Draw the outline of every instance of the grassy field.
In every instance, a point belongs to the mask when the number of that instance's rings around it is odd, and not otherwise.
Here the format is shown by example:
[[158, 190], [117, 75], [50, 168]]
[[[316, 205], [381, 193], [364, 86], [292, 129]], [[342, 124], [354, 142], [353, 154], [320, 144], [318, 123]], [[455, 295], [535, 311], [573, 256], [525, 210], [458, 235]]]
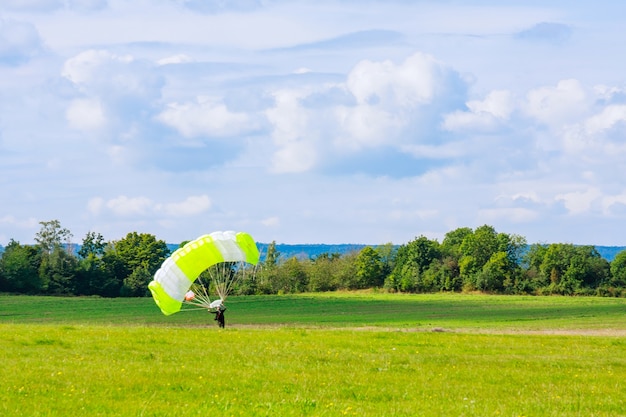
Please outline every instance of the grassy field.
[[330, 294], [228, 298], [227, 328], [220, 331], [205, 311], [187, 311], [165, 318], [150, 299], [109, 299], [0, 296], [0, 358], [3, 362], [0, 383], [0, 416], [205, 416], [216, 413], [222, 416], [375, 416], [626, 416], [626, 300], [602, 298], [512, 297], [465, 295]]

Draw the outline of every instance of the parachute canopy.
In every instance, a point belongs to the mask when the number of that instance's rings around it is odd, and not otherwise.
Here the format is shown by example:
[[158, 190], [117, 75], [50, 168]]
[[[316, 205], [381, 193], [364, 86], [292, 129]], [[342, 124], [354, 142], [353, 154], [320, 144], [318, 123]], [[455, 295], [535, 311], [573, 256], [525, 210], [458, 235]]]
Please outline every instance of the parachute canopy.
[[[255, 265], [259, 262], [259, 252], [253, 238], [245, 232], [225, 231], [227, 232], [214, 232], [191, 241], [171, 254], [163, 263], [148, 286], [157, 305], [165, 315], [170, 315], [180, 311], [183, 301], [190, 301], [196, 297], [189, 293], [190, 289], [200, 274], [208, 268], [221, 263], [244, 263]], [[221, 300], [225, 298], [230, 287], [230, 283], [215, 283]]]

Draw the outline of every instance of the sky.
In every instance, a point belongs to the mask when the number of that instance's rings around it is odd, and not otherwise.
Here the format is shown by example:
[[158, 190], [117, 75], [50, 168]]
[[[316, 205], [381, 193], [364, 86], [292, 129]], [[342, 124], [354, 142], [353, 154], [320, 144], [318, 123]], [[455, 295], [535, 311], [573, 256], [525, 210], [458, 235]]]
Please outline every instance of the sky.
[[305, 243], [405, 244], [422, 235], [441, 242], [446, 233], [460, 227], [492, 226], [499, 232], [524, 236], [528, 242], [626, 246], [626, 2], [607, 1], [495, 0], [0, 0], [0, 245], [32, 243], [43, 222], [57, 219], [79, 244], [89, 231], [101, 234], [106, 241], [119, 240], [131, 232], [148, 233], [169, 243], [179, 243], [216, 230], [248, 231], [258, 242]]

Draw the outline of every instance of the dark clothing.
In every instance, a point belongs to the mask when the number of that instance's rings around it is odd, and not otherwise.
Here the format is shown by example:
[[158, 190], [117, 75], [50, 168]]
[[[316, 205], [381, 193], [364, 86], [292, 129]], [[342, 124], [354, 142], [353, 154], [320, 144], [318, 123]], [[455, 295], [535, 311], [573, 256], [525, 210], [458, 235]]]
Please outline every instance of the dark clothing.
[[215, 314], [215, 316], [214, 320], [218, 321], [218, 324], [220, 328], [224, 328], [225, 326], [225, 320], [224, 313], [225, 309], [223, 310], [218, 308], [216, 311], [211, 311], [212, 314]]
[[216, 315], [216, 319], [220, 328], [224, 328], [225, 326], [225, 322], [224, 311], [218, 309], [218, 311]]

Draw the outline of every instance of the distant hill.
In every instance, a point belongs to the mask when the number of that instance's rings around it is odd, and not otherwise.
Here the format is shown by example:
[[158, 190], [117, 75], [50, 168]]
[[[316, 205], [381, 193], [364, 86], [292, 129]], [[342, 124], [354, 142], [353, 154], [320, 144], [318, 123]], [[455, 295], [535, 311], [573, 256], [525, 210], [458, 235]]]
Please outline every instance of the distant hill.
[[[285, 260], [294, 257], [301, 259], [305, 259], [314, 258], [322, 254], [336, 254], [343, 255], [352, 252], [359, 251], [368, 245], [374, 247], [377, 245], [353, 244], [276, 244], [276, 248], [280, 255], [280, 259]], [[595, 246], [596, 249], [603, 258], [611, 262], [619, 252], [626, 250], [626, 246]], [[257, 243], [261, 257], [263, 261], [267, 252], [268, 243]], [[180, 246], [177, 244], [166, 244], [172, 253]], [[76, 244], [72, 245], [75, 254], [80, 250], [81, 245]], [[0, 244], [0, 254], [4, 253], [4, 247]]]
[[[352, 252], [361, 250], [368, 245], [374, 247], [377, 245], [353, 244], [276, 244], [276, 249], [280, 255], [280, 259], [285, 260], [294, 257], [301, 259], [307, 259], [314, 258], [322, 254], [338, 254], [343, 255]], [[626, 246], [594, 246], [601, 256], [610, 263], [620, 251], [626, 250]], [[257, 242], [261, 257], [263, 261], [267, 252], [268, 243], [263, 243]], [[178, 248], [178, 245], [168, 244], [168, 246], [172, 252]], [[400, 245], [395, 245], [396, 249]]]
[[596, 250], [598, 251], [600, 255], [608, 261], [611, 262], [620, 251], [626, 250], [626, 247], [620, 246], [595, 246]]
[[[301, 259], [305, 259], [314, 258], [322, 254], [338, 254], [343, 255], [352, 252], [361, 250], [368, 245], [362, 244], [276, 244], [276, 249], [279, 253], [280, 259], [285, 260], [294, 257]], [[257, 246], [259, 250], [261, 260], [264, 260], [267, 253], [268, 243], [263, 243], [257, 242]], [[176, 244], [167, 244], [168, 247], [172, 253], [180, 246]]]
[[[280, 255], [280, 259], [289, 259], [293, 257], [301, 259], [315, 258], [322, 254], [337, 254], [342, 255], [353, 252], [357, 252], [369, 245], [362, 244], [276, 244], [276, 249]], [[265, 259], [265, 255], [267, 254], [267, 248], [270, 244], [262, 243], [257, 243], [261, 255], [261, 259]]]

